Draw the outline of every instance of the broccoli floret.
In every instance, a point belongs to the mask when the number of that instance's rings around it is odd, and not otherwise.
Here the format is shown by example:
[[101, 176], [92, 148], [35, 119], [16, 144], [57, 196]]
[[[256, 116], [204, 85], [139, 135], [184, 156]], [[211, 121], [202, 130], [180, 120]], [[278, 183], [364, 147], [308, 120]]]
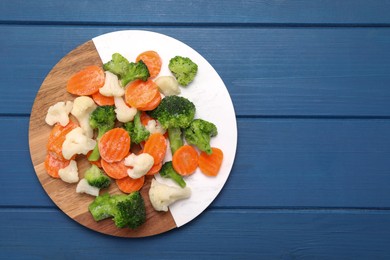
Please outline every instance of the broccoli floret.
[[158, 120], [161, 125], [166, 129], [173, 127], [185, 128], [188, 127], [193, 120], [195, 115], [196, 109], [194, 104], [186, 98], [174, 95], [170, 96], [167, 96], [163, 98], [158, 106], [154, 110], [147, 112], [150, 116]]
[[145, 82], [149, 78], [150, 74], [148, 69], [144, 62], [141, 60], [135, 63], [134, 62], [130, 62], [119, 53], [114, 53], [112, 56], [112, 60], [108, 62], [103, 65], [103, 69], [111, 72], [118, 76], [120, 80], [123, 87], [127, 85], [130, 82], [139, 79]]
[[100, 189], [106, 188], [110, 185], [111, 181], [111, 179], [107, 176], [95, 165], [91, 165], [91, 167], [84, 173], [84, 177], [90, 185], [96, 187]]
[[111, 197], [108, 193], [104, 194], [96, 197], [94, 201], [90, 204], [88, 208], [92, 215], [95, 221], [99, 221], [113, 216], [115, 212], [115, 207], [112, 202]]
[[137, 111], [133, 121], [128, 122], [123, 125], [125, 129], [129, 134], [132, 142], [138, 144], [145, 140], [149, 137], [150, 133], [143, 125], [141, 121], [140, 116], [141, 112]]
[[[110, 130], [114, 127], [116, 118], [115, 110], [114, 106], [110, 106], [106, 105], [107, 106], [100, 106], [95, 109], [91, 114], [89, 122], [91, 127], [98, 130], [97, 141], [103, 136], [103, 134]], [[95, 148], [89, 156], [88, 159], [90, 161], [97, 161], [100, 157], [99, 149], [98, 148], [98, 144], [96, 144]]]
[[99, 221], [108, 218], [113, 217], [114, 222], [117, 227], [121, 228], [128, 227], [134, 229], [143, 224], [146, 220], [146, 212], [145, 208], [144, 201], [140, 193], [138, 191], [125, 195], [113, 195], [111, 196], [107, 193], [96, 197], [94, 201], [88, 207], [95, 221]]
[[184, 188], [186, 185], [186, 183], [181, 175], [177, 173], [174, 169], [172, 165], [172, 161], [168, 161], [170, 162], [165, 162], [161, 169], [159, 173], [161, 177], [165, 178], [169, 178], [176, 182], [180, 187]]
[[134, 229], [138, 227], [143, 224], [146, 220], [146, 213], [144, 201], [140, 193], [138, 191], [129, 194], [125, 200], [116, 203], [117, 211], [114, 216], [114, 221], [116, 226], [120, 228], [128, 227]]
[[181, 134], [181, 128], [187, 128], [193, 120], [196, 112], [195, 106], [192, 102], [185, 98], [174, 95], [171, 96], [167, 96], [163, 98], [158, 106], [154, 110], [147, 112], [150, 116], [158, 120], [163, 127], [168, 130], [169, 139], [171, 148], [172, 154], [181, 146], [183, 145]]
[[127, 70], [129, 65], [129, 61], [119, 53], [114, 53], [112, 56], [112, 60], [104, 64], [103, 67], [104, 70], [109, 71], [118, 76], [121, 76], [125, 74]]
[[179, 56], [175, 56], [169, 61], [169, 65], [168, 66], [170, 70], [177, 80], [180, 85], [185, 86], [186, 86], [191, 83], [194, 79], [197, 73], [198, 68], [197, 64], [193, 62], [190, 58]]
[[197, 146], [199, 150], [206, 152], [207, 154], [211, 154], [212, 150], [210, 146], [210, 139], [218, 134], [217, 128], [213, 123], [206, 121], [202, 119], [197, 119], [193, 120], [189, 127], [184, 130], [184, 136], [187, 142], [188, 143]]
[[145, 63], [141, 60], [138, 62], [134, 63], [130, 63], [125, 74], [121, 77], [121, 84], [122, 86], [126, 86], [129, 82], [139, 79], [140, 80], [145, 81], [149, 78], [150, 74], [148, 69]]

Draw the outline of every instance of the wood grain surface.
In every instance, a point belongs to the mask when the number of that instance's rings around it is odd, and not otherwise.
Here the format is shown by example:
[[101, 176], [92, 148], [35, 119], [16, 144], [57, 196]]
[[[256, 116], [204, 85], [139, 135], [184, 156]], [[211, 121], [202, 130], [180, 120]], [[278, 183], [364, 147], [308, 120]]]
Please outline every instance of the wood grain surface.
[[[88, 210], [88, 206], [95, 198], [86, 194], [80, 194], [76, 193], [76, 184], [72, 184], [66, 183], [59, 179], [54, 179], [47, 174], [44, 167], [44, 162], [46, 154], [46, 145], [49, 134], [52, 128], [45, 123], [45, 118], [48, 108], [57, 102], [62, 101], [72, 100], [76, 97], [66, 92], [66, 82], [72, 75], [81, 69], [89, 65], [103, 65], [92, 41], [88, 41], [72, 51], [59, 61], [50, 72], [45, 79], [36, 97], [31, 113], [29, 129], [29, 142], [31, 157], [37, 176], [44, 189], [56, 205], [71, 218], [86, 227], [105, 234], [123, 237], [141, 237], [159, 234], [177, 227], [170, 212], [158, 212], [153, 209], [149, 201], [148, 192], [150, 185], [151, 177], [146, 178], [145, 184], [141, 190], [141, 193], [145, 201], [147, 220], [142, 226], [134, 230], [127, 228], [120, 229], [115, 226], [113, 221], [109, 219], [97, 222], [93, 220], [92, 216]], [[80, 178], [82, 178], [84, 171], [91, 166], [84, 156], [78, 156], [77, 161]], [[100, 194], [108, 191], [111, 194], [121, 194], [114, 181], [110, 186], [107, 191], [102, 190]]]

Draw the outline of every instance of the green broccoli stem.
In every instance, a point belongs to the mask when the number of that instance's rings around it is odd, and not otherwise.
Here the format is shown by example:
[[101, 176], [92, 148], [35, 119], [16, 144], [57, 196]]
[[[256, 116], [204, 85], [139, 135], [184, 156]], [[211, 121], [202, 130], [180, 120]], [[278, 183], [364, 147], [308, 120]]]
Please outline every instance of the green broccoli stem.
[[104, 133], [108, 131], [108, 129], [103, 129], [105, 130], [98, 130], [98, 135], [96, 139], [97, 142], [94, 149], [90, 155], [89, 154], [88, 161], [98, 161], [100, 158], [100, 152], [98, 147], [98, 143], [100, 139], [104, 134]]
[[186, 186], [186, 182], [184, 180], [182, 176], [174, 172], [170, 174], [169, 173], [169, 177], [174, 181], [182, 188], [184, 188]]
[[168, 128], [168, 134], [172, 155], [174, 154], [176, 150], [183, 146], [182, 133], [181, 129], [178, 127], [172, 127]]

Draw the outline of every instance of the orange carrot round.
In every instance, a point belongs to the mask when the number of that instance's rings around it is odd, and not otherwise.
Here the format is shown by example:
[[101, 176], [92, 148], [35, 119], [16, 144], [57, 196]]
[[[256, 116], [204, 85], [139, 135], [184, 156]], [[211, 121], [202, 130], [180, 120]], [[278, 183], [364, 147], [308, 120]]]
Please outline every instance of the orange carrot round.
[[68, 92], [72, 94], [81, 96], [82, 95], [91, 95], [97, 92], [99, 88], [103, 86], [105, 82], [105, 75], [103, 70], [100, 66], [92, 65], [87, 67], [86, 67], [75, 74], [68, 80], [66, 88]]
[[48, 152], [52, 152], [56, 154], [58, 158], [63, 158], [62, 151], [62, 146], [67, 134], [72, 130], [79, 126], [78, 125], [78, 124], [70, 120], [68, 124], [65, 126], [61, 126], [61, 125], [57, 123], [52, 129], [49, 136], [47, 144], [47, 148]]
[[127, 131], [121, 128], [115, 128], [106, 132], [100, 139], [98, 143], [99, 152], [103, 160], [110, 162], [117, 162], [122, 160], [129, 153], [131, 140], [129, 135]]
[[208, 176], [217, 176], [218, 173], [222, 164], [223, 158], [223, 154], [222, 150], [218, 148], [212, 147], [212, 152], [209, 156], [206, 152], [201, 152], [199, 158], [199, 167], [202, 173], [203, 173]]
[[51, 177], [56, 178], [60, 178], [59, 175], [59, 170], [66, 167], [70, 164], [70, 160], [65, 160], [67, 159], [57, 157], [56, 155], [50, 152], [48, 152], [45, 159], [44, 166], [47, 172]]
[[143, 176], [137, 179], [134, 179], [128, 176], [121, 179], [117, 179], [116, 182], [117, 185], [119, 189], [120, 190], [125, 193], [129, 193], [140, 190], [142, 187], [144, 183], [145, 179], [145, 177]]
[[138, 55], [136, 59], [136, 62], [142, 60], [148, 68], [150, 75], [150, 77], [154, 78], [155, 77], [159, 74], [162, 66], [162, 60], [158, 53], [155, 51], [149, 50], [151, 51], [146, 51]]
[[95, 103], [100, 106], [109, 105], [113, 105], [115, 104], [114, 99], [114, 97], [108, 97], [103, 95], [98, 91], [91, 96]]
[[158, 88], [156, 84], [151, 80], [144, 81], [140, 80], [136, 80], [132, 82], [126, 87], [125, 96], [125, 102], [130, 106], [138, 109], [146, 106], [156, 97], [157, 93], [159, 94]]
[[154, 98], [148, 103], [144, 106], [138, 108], [139, 110], [144, 111], [150, 111], [154, 109], [160, 104], [161, 100], [161, 96], [160, 92], [156, 92], [156, 94]]
[[127, 176], [128, 176], [127, 170], [131, 168], [127, 166], [124, 163], [125, 158], [120, 161], [118, 162], [111, 162], [111, 163], [104, 161], [106, 160], [101, 160], [101, 162], [103, 169], [108, 176], [114, 179], [121, 179]]
[[158, 164], [153, 165], [151, 169], [148, 171], [146, 175], [151, 176], [149, 175], [154, 175], [158, 173], [162, 167], [162, 164], [164, 163], [161, 162]]
[[146, 126], [150, 120], [153, 120], [153, 118], [149, 116], [146, 112], [142, 111], [140, 115], [140, 118], [142, 125]]
[[145, 145], [142, 152], [150, 154], [153, 157], [154, 161], [154, 165], [158, 164], [162, 162], [165, 156], [167, 147], [167, 143], [165, 138], [162, 134], [158, 133], [152, 133], [146, 141]]
[[198, 157], [199, 157], [198, 153], [195, 148], [189, 145], [183, 145], [175, 152], [172, 158], [172, 165], [173, 167], [180, 175], [185, 176], [190, 175], [194, 173], [198, 166]]

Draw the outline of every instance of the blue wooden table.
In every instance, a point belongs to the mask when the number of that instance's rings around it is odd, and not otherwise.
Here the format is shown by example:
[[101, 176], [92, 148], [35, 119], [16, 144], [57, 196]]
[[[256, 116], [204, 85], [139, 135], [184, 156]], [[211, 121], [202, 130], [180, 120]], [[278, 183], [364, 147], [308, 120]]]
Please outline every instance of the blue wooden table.
[[[0, 259], [20, 258], [43, 259], [85, 257], [91, 259], [103, 257], [134, 258], [197, 258], [334, 259], [390, 259], [390, 249], [390, 3], [386, 1], [345, 0], [341, 1], [318, 0], [282, 1], [97, 1], [79, 0], [57, 1], [39, 0], [35, 1], [3, 0], [0, 4], [0, 181], [3, 194], [0, 198]], [[72, 49], [98, 35], [122, 29], [139, 29], [163, 33], [186, 43], [203, 55], [218, 72], [228, 88], [236, 110], [239, 140], [236, 159], [230, 176], [222, 192], [204, 213], [181, 228], [149, 238], [125, 239], [99, 234], [78, 224], [60, 211], [43, 190], [32, 167], [28, 145], [28, 129], [30, 112], [36, 94], [43, 80], [55, 64]]]

